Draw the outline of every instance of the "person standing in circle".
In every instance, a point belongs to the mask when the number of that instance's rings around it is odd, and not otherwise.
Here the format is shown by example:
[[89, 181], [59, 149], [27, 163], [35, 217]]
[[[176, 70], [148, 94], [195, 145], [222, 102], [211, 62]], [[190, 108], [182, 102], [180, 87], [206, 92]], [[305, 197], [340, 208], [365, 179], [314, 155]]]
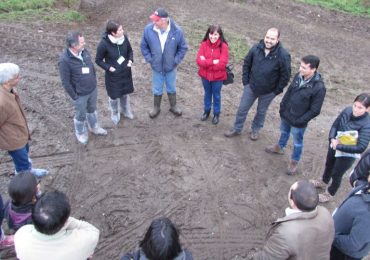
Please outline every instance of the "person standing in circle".
[[210, 25], [202, 41], [198, 51], [196, 61], [199, 67], [198, 73], [201, 78], [204, 89], [204, 112], [200, 119], [202, 121], [207, 120], [210, 114], [212, 105], [213, 102], [213, 112], [214, 116], [212, 120], [213, 124], [219, 124], [219, 117], [221, 110], [221, 89], [224, 81], [227, 77], [226, 72], [226, 66], [228, 62], [228, 44], [224, 37], [222, 29], [219, 25]]
[[97, 48], [95, 63], [105, 70], [105, 82], [107, 93], [109, 97], [109, 105], [111, 112], [111, 119], [116, 126], [120, 120], [120, 116], [118, 103], [120, 104], [121, 112], [123, 116], [130, 119], [134, 119], [130, 104], [130, 98], [129, 94], [134, 91], [131, 68], [133, 61], [133, 51], [127, 36], [125, 34], [121, 23], [115, 20], [109, 20], [106, 26], [106, 30], [103, 34], [102, 38]]

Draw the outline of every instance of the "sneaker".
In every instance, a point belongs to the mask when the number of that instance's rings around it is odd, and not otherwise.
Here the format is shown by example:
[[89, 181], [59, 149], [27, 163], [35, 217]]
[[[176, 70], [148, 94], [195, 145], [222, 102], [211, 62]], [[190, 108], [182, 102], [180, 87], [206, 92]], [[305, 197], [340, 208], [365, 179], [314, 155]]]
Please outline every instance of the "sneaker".
[[3, 236], [3, 239], [0, 240], [0, 250], [11, 247], [15, 246], [14, 245], [14, 237], [13, 235], [9, 235], [7, 236]]
[[250, 139], [254, 141], [258, 140], [259, 138], [259, 133], [257, 132], [252, 131], [250, 134]]
[[234, 137], [239, 135], [242, 134], [234, 129], [230, 129], [230, 130], [224, 133], [224, 136], [229, 138], [230, 137]]
[[326, 188], [327, 184], [325, 183], [321, 180], [312, 179], [308, 181], [313, 184], [315, 188], [322, 188], [322, 189]]
[[32, 175], [33, 174], [37, 179], [40, 179], [44, 177], [50, 173], [45, 169], [32, 168], [30, 171]]
[[76, 137], [79, 143], [80, 142], [82, 144], [86, 145], [88, 141], [88, 134], [87, 132], [83, 134], [77, 134], [76, 132]]
[[90, 129], [91, 132], [96, 135], [107, 135], [107, 131], [103, 128], [98, 126], [98, 127]]
[[298, 165], [298, 161], [292, 160], [290, 160], [287, 171], [288, 176], [289, 175], [295, 175], [297, 173]]
[[326, 191], [323, 193], [319, 194], [319, 202], [321, 203], [325, 203], [333, 201], [333, 196]]
[[270, 146], [265, 148], [265, 150], [267, 153], [276, 154], [282, 155], [284, 154], [284, 150], [277, 144]]

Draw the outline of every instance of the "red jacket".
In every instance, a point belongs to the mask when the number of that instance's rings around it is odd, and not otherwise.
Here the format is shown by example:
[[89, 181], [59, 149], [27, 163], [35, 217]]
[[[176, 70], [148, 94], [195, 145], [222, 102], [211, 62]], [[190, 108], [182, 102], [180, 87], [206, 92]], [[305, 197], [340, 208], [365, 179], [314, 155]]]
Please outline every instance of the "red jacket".
[[[199, 76], [210, 81], [215, 81], [224, 80], [227, 78], [226, 71], [226, 66], [228, 62], [228, 45], [225, 43], [221, 43], [220, 39], [216, 42], [212, 44], [208, 38], [207, 40], [202, 42], [198, 51], [196, 61], [199, 67], [199, 71], [198, 72]], [[213, 60], [219, 59], [219, 64], [213, 64]], [[201, 55], [205, 57], [205, 61], [200, 59]]]

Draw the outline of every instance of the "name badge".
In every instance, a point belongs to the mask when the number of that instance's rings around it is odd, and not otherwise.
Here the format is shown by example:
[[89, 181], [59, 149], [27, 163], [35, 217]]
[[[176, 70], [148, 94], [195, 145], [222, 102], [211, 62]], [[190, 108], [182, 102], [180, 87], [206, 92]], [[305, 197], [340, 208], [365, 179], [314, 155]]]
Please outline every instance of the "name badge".
[[126, 59], [122, 56], [120, 56], [117, 61], [117, 63], [121, 65], [125, 60]]
[[82, 67], [82, 74], [89, 74], [89, 67]]

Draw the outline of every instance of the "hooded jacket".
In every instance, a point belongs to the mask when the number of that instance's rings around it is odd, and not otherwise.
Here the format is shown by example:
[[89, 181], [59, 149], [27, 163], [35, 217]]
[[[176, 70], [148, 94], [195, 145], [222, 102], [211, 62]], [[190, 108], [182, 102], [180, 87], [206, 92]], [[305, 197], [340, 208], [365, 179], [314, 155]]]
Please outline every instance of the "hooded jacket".
[[308, 126], [308, 122], [320, 114], [326, 93], [326, 89], [323, 81], [320, 74], [317, 72], [315, 72], [310, 81], [303, 85], [299, 86], [300, 82], [300, 78], [299, 73], [296, 74], [288, 89], [283, 98], [280, 104], [280, 114], [281, 118], [287, 121], [291, 125], [298, 128], [303, 128]]
[[244, 86], [249, 84], [251, 89], [257, 96], [267, 94], [273, 92], [277, 95], [283, 92], [283, 88], [288, 84], [291, 74], [291, 58], [289, 53], [285, 50], [280, 42], [272, 48], [268, 55], [266, 56], [264, 51], [265, 47], [264, 41], [262, 39], [260, 42], [252, 47], [244, 59], [242, 80]]
[[175, 22], [170, 19], [170, 30], [162, 53], [159, 37], [157, 32], [153, 30], [155, 24], [151, 23], [144, 28], [144, 32], [142, 37], [140, 46], [142, 54], [147, 62], [150, 63], [153, 70], [159, 73], [166, 73], [172, 71], [183, 59], [188, 49], [188, 46], [185, 40], [184, 35], [182, 30]]
[[357, 187], [360, 183], [366, 183], [368, 182], [368, 178], [370, 174], [370, 149], [368, 149], [362, 156], [361, 158], [354, 169], [350, 177], [350, 182], [352, 186], [354, 186], [354, 182], [357, 181], [356, 184]]
[[[228, 62], [228, 47], [227, 43], [223, 43], [219, 38], [214, 44], [208, 39], [202, 42], [200, 46], [197, 54], [196, 61], [199, 67], [198, 75], [203, 78], [209, 81], [222, 81], [227, 78], [226, 71], [226, 66]], [[219, 64], [213, 64], [213, 60], [217, 59], [219, 60]], [[201, 56], [205, 57], [205, 61], [200, 58]]]

